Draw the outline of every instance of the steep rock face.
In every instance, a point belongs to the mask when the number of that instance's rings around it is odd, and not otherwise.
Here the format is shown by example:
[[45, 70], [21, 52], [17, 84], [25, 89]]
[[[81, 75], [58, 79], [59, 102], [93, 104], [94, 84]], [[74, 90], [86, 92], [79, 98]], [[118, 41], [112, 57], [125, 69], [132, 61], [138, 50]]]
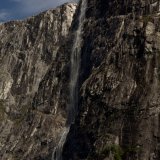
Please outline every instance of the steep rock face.
[[[160, 118], [160, 94], [159, 90], [160, 42], [160, 27], [159, 1], [122, 1], [88, 0], [87, 14], [84, 26], [82, 53], [82, 61], [79, 87], [81, 96], [79, 104], [80, 110], [75, 122], [72, 126], [64, 148], [63, 156], [66, 160], [71, 159], [76, 160], [80, 159], [101, 160], [159, 160], [160, 158], [160, 129]], [[134, 4], [136, 4], [136, 10]]]
[[97, 0], [91, 1], [93, 0], [88, 0], [88, 2], [90, 9], [94, 12], [88, 12], [91, 14], [97, 16], [102, 16], [100, 17], [106, 16], [110, 16], [123, 15], [135, 12], [138, 15], [144, 15], [150, 13], [150, 14], [154, 13], [158, 11], [160, 11], [159, 5], [159, 1], [157, 0], [108, 0], [107, 2], [104, 0]]
[[[1, 66], [0, 75], [0, 148], [0, 159], [5, 160], [12, 160], [47, 159], [51, 159], [51, 155], [55, 145], [57, 137], [61, 131], [61, 126], [63, 123], [63, 117], [55, 118], [54, 113], [55, 104], [51, 104], [48, 109], [42, 110], [44, 109], [36, 110], [35, 107], [35, 98], [37, 94], [39, 86], [48, 71], [49, 67], [55, 65], [58, 61], [59, 54], [57, 52], [60, 46], [65, 40], [72, 22], [73, 16], [76, 9], [76, 4], [72, 3], [68, 3], [57, 8], [57, 9], [48, 11], [22, 21], [14, 21], [6, 23], [0, 25], [0, 68]], [[51, 93], [58, 106], [60, 99], [57, 98], [56, 92]], [[60, 90], [62, 89], [56, 77], [52, 77]], [[40, 101], [38, 102], [41, 106], [45, 103]], [[54, 68], [60, 72], [61, 72], [60, 68]], [[60, 124], [56, 125], [56, 121], [58, 123], [60, 120]], [[42, 97], [45, 96], [41, 93]]]
[[[160, 132], [159, 115], [160, 110], [159, 101], [159, 78], [160, 28], [159, 1], [143, 0], [140, 1], [136, 0], [87, 0], [88, 4], [82, 37], [82, 44], [81, 67], [79, 78], [79, 111], [74, 124], [72, 124], [63, 152], [63, 158], [67, 160], [78, 160], [82, 159], [91, 160], [160, 160], [159, 136]], [[76, 6], [74, 5], [66, 5], [53, 11], [58, 20], [52, 20], [50, 11], [40, 15], [44, 22], [38, 18], [31, 18], [24, 22], [12, 22], [7, 26], [8, 23], [1, 26], [2, 34], [1, 64], [2, 72], [0, 80], [1, 89], [0, 114], [1, 123], [0, 142], [0, 158], [4, 160], [8, 159], [23, 160], [35, 159], [39, 160], [46, 159], [51, 159], [53, 150], [58, 143], [62, 135], [67, 116], [67, 105], [69, 101], [69, 87], [70, 67], [70, 55], [78, 22], [80, 7], [78, 9], [67, 41], [63, 41], [67, 34]], [[27, 27], [25, 33], [21, 28]], [[60, 27], [54, 29], [54, 25]], [[13, 39], [13, 44], [9, 40]]]

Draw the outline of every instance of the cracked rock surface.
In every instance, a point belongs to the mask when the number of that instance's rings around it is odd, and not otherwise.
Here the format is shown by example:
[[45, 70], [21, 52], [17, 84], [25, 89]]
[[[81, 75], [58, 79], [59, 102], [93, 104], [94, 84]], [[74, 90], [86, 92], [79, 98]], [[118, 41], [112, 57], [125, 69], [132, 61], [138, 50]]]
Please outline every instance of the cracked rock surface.
[[159, 12], [160, 10], [159, 1], [144, 0], [140, 1], [131, 1], [111, 0], [107, 1], [103, 0], [88, 0], [88, 7], [84, 27], [82, 53], [82, 61], [79, 86], [80, 90], [79, 111], [76, 121], [72, 126], [64, 148], [63, 154], [64, 160], [80, 160], [82, 159], [91, 160], [160, 160], [160, 89], [160, 79], [159, 75], [160, 71], [160, 16]]
[[[61, 103], [59, 96], [60, 95], [61, 85], [55, 74], [53, 77], [53, 82], [46, 82], [53, 87], [58, 87], [59, 91], [52, 93], [52, 102], [47, 105], [46, 109], [43, 109], [47, 102], [42, 100], [37, 103], [34, 97], [38, 95], [44, 98], [43, 92], [38, 93], [39, 89], [45, 78], [50, 66], [55, 65], [58, 61], [59, 54], [57, 52], [61, 44], [63, 44], [68, 34], [76, 8], [76, 4], [72, 3], [67, 3], [55, 9], [44, 12], [40, 14], [21, 21], [13, 21], [2, 24], [0, 24], [0, 98], [0, 160], [44, 160], [51, 159], [53, 150], [57, 143], [64, 125], [65, 115], [59, 114], [55, 111], [56, 109]], [[61, 71], [58, 67], [55, 70]]]
[[[79, 95], [79, 111], [72, 124], [63, 149], [63, 160], [160, 160], [160, 0], [87, 0], [87, 8], [82, 33], [81, 66], [78, 83]], [[21, 22], [11, 22], [0, 25], [0, 35], [1, 39], [0, 46], [0, 63], [1, 67], [0, 74], [0, 150], [0, 159], [5, 160], [50, 160], [54, 149], [61, 137], [66, 122], [69, 99], [70, 57], [75, 36], [78, 25], [78, 18], [80, 10], [80, 4], [76, 10], [76, 4], [69, 4], [61, 6], [55, 10], [51, 10]]]

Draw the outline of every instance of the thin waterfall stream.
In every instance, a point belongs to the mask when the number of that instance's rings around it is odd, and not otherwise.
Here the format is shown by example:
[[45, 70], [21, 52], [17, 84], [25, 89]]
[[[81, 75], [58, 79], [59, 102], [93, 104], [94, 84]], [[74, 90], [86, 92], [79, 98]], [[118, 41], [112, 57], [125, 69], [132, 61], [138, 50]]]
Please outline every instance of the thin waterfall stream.
[[77, 113], [78, 107], [78, 83], [80, 66], [81, 58], [82, 37], [82, 35], [83, 27], [87, 5], [87, 0], [82, 0], [81, 5], [78, 28], [75, 34], [75, 38], [73, 44], [71, 55], [71, 67], [70, 86], [70, 100], [67, 123], [65, 127], [60, 140], [57, 146], [54, 151], [52, 156], [52, 160], [61, 160], [63, 159], [62, 156], [63, 147], [70, 129], [71, 124], [74, 123], [75, 117]]

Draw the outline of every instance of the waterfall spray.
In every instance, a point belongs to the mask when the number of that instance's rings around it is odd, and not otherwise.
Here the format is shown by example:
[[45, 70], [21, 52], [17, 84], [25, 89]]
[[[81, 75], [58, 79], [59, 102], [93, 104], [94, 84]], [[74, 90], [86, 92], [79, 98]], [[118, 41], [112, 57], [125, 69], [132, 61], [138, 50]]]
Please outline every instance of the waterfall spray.
[[72, 48], [71, 59], [71, 66], [70, 85], [70, 100], [67, 123], [66, 127], [64, 129], [63, 133], [59, 142], [53, 153], [52, 158], [52, 160], [62, 160], [62, 153], [64, 144], [66, 140], [66, 138], [70, 129], [70, 126], [73, 122], [74, 124], [75, 117], [77, 113], [78, 105], [78, 83], [80, 66], [81, 58], [82, 37], [83, 26], [85, 17], [85, 14], [87, 6], [87, 0], [82, 0], [81, 3], [81, 7], [80, 11], [78, 28], [75, 35], [74, 43]]
[[78, 86], [79, 72], [81, 59], [81, 55], [82, 39], [82, 35], [83, 27], [85, 16], [86, 9], [87, 3], [86, 5], [86, 0], [83, 0], [81, 6], [78, 29], [77, 29], [75, 37], [74, 42], [72, 49], [71, 60], [71, 70], [70, 87], [70, 103], [69, 112], [70, 112], [68, 116], [68, 123], [70, 124], [74, 122], [74, 119], [77, 112], [78, 106]]

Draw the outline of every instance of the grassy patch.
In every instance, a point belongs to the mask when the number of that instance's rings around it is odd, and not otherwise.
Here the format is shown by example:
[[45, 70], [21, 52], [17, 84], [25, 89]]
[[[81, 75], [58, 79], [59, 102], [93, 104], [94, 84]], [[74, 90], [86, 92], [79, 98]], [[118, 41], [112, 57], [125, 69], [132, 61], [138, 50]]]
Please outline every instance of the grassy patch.
[[109, 156], [110, 152], [114, 157], [114, 160], [122, 160], [123, 152], [120, 146], [118, 145], [113, 144], [111, 145], [106, 145], [100, 153], [101, 156], [106, 157], [104, 156]]
[[104, 157], [109, 157], [110, 154], [112, 154], [114, 158], [114, 160], [122, 160], [125, 155], [131, 155], [136, 154], [142, 151], [142, 148], [140, 147], [135, 146], [134, 148], [134, 146], [130, 146], [126, 148], [123, 150], [122, 149], [119, 145], [113, 144], [109, 145], [107, 145], [100, 151], [98, 155], [99, 155], [98, 157], [102, 159], [106, 158]]

